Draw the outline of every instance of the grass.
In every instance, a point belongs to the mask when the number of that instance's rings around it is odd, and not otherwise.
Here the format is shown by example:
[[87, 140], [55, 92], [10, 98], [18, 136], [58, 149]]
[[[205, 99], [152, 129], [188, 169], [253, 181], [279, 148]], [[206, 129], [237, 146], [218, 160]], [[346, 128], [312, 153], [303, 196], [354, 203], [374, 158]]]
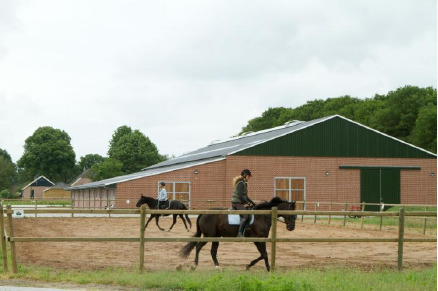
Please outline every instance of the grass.
[[4, 279], [23, 279], [44, 282], [53, 282], [55, 286], [62, 286], [62, 283], [75, 284], [98, 284], [113, 287], [167, 290], [274, 290], [280, 291], [285, 290], [386, 290], [436, 290], [437, 282], [437, 268], [436, 264], [432, 267], [423, 269], [398, 271], [389, 269], [368, 271], [348, 268], [306, 269], [301, 269], [290, 271], [279, 271], [272, 273], [261, 271], [248, 271], [244, 272], [239, 270], [211, 271], [161, 271], [140, 273], [123, 269], [109, 269], [101, 271], [83, 271], [57, 270], [48, 268], [20, 266], [20, 270], [18, 274], [3, 273], [0, 278]]
[[[422, 217], [405, 216], [405, 230], [413, 232], [422, 234], [423, 232], [425, 219]], [[431, 235], [437, 235], [437, 217], [426, 217], [426, 234]], [[363, 220], [363, 225], [374, 226], [379, 230], [381, 217], [369, 217], [365, 216]], [[383, 217], [382, 226], [385, 227], [398, 227], [398, 216], [392, 217]], [[351, 218], [347, 216], [346, 221], [346, 227], [350, 226], [359, 227], [361, 224], [361, 218]], [[344, 217], [335, 217], [331, 216], [331, 224], [338, 225], [343, 225], [344, 221]], [[423, 211], [426, 209], [421, 206], [410, 206], [404, 208], [406, 212], [419, 211]], [[317, 216], [317, 223], [323, 223], [328, 224], [328, 216]], [[314, 223], [314, 216], [305, 216], [303, 220], [307, 223]], [[399, 212], [400, 207], [392, 207], [385, 211], [392, 212]], [[428, 206], [426, 211], [437, 211], [437, 207]], [[299, 221], [301, 221], [301, 217], [298, 217]]]
[[38, 205], [53, 205], [66, 207], [67, 206], [71, 206], [72, 202], [71, 200], [35, 200], [27, 199], [7, 200], [8, 199], [2, 201], [5, 208], [7, 204], [8, 205], [35, 205], [36, 202], [37, 204]]

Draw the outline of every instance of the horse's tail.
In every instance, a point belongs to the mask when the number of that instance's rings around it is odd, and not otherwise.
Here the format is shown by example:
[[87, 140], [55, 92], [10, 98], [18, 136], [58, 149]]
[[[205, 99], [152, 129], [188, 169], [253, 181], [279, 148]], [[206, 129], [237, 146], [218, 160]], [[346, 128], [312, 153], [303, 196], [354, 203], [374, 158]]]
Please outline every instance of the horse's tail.
[[[185, 216], [185, 217], [189, 224], [189, 228], [193, 227], [192, 226], [192, 224], [190, 219], [187, 213]], [[186, 210], [187, 210], [187, 208], [183, 203], [183, 209]]]
[[[179, 254], [179, 256], [183, 258], [187, 258], [195, 247], [197, 243], [198, 242], [190, 242], [182, 248]], [[202, 232], [201, 231], [200, 226], [200, 222], [199, 222], [202, 215], [199, 215], [196, 222], [197, 232], [192, 236], [195, 237], [201, 237]]]

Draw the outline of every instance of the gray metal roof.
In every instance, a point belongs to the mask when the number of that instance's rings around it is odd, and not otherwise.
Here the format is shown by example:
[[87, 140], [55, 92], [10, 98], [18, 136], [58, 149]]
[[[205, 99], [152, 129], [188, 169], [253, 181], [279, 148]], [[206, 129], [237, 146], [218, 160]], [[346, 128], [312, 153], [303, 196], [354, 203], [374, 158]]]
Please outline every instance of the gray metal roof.
[[188, 162], [184, 164], [178, 164], [160, 167], [160, 168], [147, 169], [143, 171], [130, 174], [122, 176], [115, 177], [108, 179], [93, 182], [76, 186], [71, 187], [65, 189], [67, 190], [76, 190], [94, 188], [101, 188], [111, 186], [111, 185], [128, 181], [155, 175], [186, 168], [203, 164], [218, 161], [224, 158], [213, 158], [210, 159], [199, 161]]
[[227, 156], [283, 136], [334, 118], [339, 117], [385, 136], [434, 155], [434, 154], [395, 138], [358, 123], [339, 115], [333, 115], [309, 121], [295, 121], [285, 125], [260, 131], [249, 133], [222, 141], [216, 141], [207, 146], [180, 156], [157, 164], [144, 169], [140, 172], [108, 179], [85, 184], [68, 188], [65, 190], [71, 190], [106, 187], [115, 184], [127, 181], [141, 178], [190, 167], [222, 160]]
[[306, 122], [300, 121], [292, 122], [286, 125], [251, 133], [246, 134], [226, 140], [214, 142], [207, 146], [197, 150], [146, 168], [139, 172], [126, 175], [67, 188], [66, 190], [72, 190], [107, 187], [111, 185], [127, 181], [155, 175], [167, 172], [225, 159], [227, 155], [229, 155], [276, 138], [324, 121], [334, 117], [334, 116], [327, 117]]
[[335, 115], [309, 121], [297, 121], [281, 126], [251, 133], [246, 134], [226, 140], [213, 142], [209, 145], [200, 149], [166, 161], [154, 165], [144, 169], [145, 170], [157, 168], [170, 165], [186, 163], [191, 161], [209, 159], [216, 157], [222, 157], [224, 158], [229, 155], [257, 145], [268, 141], [291, 133], [313, 125], [327, 120], [336, 117]]

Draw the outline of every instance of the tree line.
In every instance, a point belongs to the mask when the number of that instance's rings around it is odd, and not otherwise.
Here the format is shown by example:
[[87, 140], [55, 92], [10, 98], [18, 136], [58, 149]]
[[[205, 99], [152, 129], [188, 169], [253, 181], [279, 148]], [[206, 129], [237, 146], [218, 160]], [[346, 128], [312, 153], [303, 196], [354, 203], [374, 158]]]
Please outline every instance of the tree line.
[[42, 175], [54, 182], [72, 183], [79, 174], [85, 171], [89, 177], [94, 181], [137, 172], [146, 167], [163, 161], [168, 158], [160, 154], [155, 144], [139, 130], [133, 130], [128, 126], [124, 125], [116, 129], [109, 143], [108, 157], [104, 157], [98, 154], [88, 154], [81, 157], [76, 163], [76, 156], [71, 143], [71, 138], [65, 131], [48, 126], [41, 127], [25, 140], [23, 156], [15, 164], [6, 150], [0, 149], [0, 197], [7, 198], [15, 197], [20, 189], [38, 176]]
[[239, 134], [252, 131], [257, 131], [282, 125], [293, 120], [307, 121], [332, 115], [338, 114], [394, 137], [432, 152], [436, 154], [437, 146], [437, 90], [431, 87], [423, 88], [412, 86], [406, 86], [389, 92], [385, 95], [376, 94], [374, 97], [362, 99], [352, 97], [348, 95], [324, 100], [317, 99], [295, 108], [276, 107], [267, 109], [261, 116], [251, 119]]
[[[116, 129], [110, 140], [106, 157], [95, 154], [88, 154], [81, 157], [76, 163], [76, 156], [70, 142], [71, 138], [65, 131], [47, 126], [41, 127], [25, 140], [24, 153], [15, 165], [6, 150], [0, 149], [0, 196], [4, 198], [12, 197], [20, 189], [39, 175], [43, 175], [53, 182], [71, 183], [81, 173], [86, 169], [90, 178], [95, 181], [137, 172], [146, 167], [167, 160], [167, 156], [161, 155], [153, 142], [139, 130], [133, 130], [130, 126], [123, 125]], [[397, 138], [425, 149], [436, 154], [437, 140], [437, 90], [431, 87], [423, 88], [412, 86], [406, 86], [389, 92], [385, 95], [376, 95], [370, 98], [362, 99], [349, 96], [344, 96], [323, 100], [317, 99], [295, 108], [276, 107], [267, 109], [261, 116], [249, 120], [247, 125], [242, 128], [241, 134], [251, 131], [257, 131], [282, 125], [287, 122], [294, 120], [307, 121], [331, 115], [338, 114]]]

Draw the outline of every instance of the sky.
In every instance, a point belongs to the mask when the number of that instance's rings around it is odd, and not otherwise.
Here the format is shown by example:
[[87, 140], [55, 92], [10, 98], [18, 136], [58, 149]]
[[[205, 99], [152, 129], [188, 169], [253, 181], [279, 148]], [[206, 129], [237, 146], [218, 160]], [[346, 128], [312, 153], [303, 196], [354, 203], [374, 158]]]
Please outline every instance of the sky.
[[167, 1], [77, 0], [73, 1], [45, 0], [0, 0], [0, 149], [6, 150], [15, 162], [23, 155], [25, 140], [41, 126], [48, 126], [68, 132], [77, 159], [88, 154], [107, 156], [109, 142], [115, 130], [123, 124], [139, 130], [149, 138], [163, 155], [178, 156], [205, 146], [214, 140], [223, 140], [239, 133], [249, 120], [259, 116], [270, 107], [298, 107], [311, 100], [348, 95], [366, 99], [407, 85], [437, 88], [437, 2], [433, 0], [388, 0], [377, 1], [361, 0], [213, 1]]

